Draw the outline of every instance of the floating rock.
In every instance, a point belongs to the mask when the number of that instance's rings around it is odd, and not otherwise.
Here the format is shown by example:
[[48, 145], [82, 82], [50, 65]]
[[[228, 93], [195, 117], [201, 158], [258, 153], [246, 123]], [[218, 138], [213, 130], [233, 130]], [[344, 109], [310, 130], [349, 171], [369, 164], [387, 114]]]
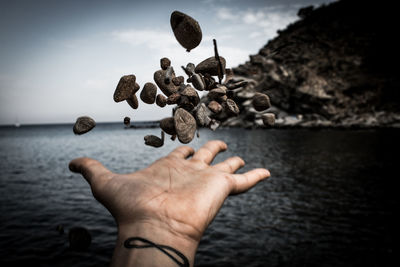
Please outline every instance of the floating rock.
[[74, 125], [73, 130], [74, 134], [80, 135], [88, 132], [93, 129], [96, 125], [95, 121], [91, 118], [87, 116], [83, 116], [78, 118], [77, 118], [76, 122]]
[[167, 117], [169, 118], [165, 118], [160, 121], [160, 128], [165, 132], [170, 135], [176, 135], [176, 131], [175, 127], [174, 118], [172, 117]]
[[134, 109], [137, 109], [139, 104], [138, 101], [138, 100], [135, 94], [132, 94], [132, 96], [126, 100], [129, 105]]
[[262, 115], [262, 120], [265, 126], [270, 127], [274, 126], [275, 122], [275, 114], [271, 113], [266, 113]]
[[179, 86], [184, 83], [184, 77], [182, 76], [177, 76], [179, 77], [174, 77], [172, 80], [172, 81], [175, 86]]
[[69, 230], [68, 238], [69, 240], [69, 247], [74, 250], [81, 251], [87, 250], [91, 243], [92, 238], [89, 232], [86, 228], [80, 227], [74, 227]]
[[191, 17], [183, 13], [178, 11], [174, 11], [171, 15], [170, 22], [172, 29], [177, 40], [183, 47], [187, 49], [188, 52], [193, 49], [199, 45], [202, 39], [202, 32], [198, 22]]
[[125, 117], [124, 120], [124, 124], [127, 126], [131, 125], [130, 124], [130, 118], [129, 117]]
[[230, 113], [234, 115], [238, 115], [240, 111], [236, 103], [231, 99], [227, 99], [226, 102], [226, 107], [229, 112]]
[[[166, 96], [168, 96], [177, 91], [179, 87], [176, 86], [172, 83], [166, 84], [165, 82], [166, 74], [167, 70], [159, 70], [154, 73], [154, 81], [155, 81], [157, 85]], [[172, 71], [172, 80], [175, 76], [173, 69]]]
[[186, 144], [190, 142], [194, 137], [197, 128], [196, 121], [192, 115], [184, 109], [183, 108], [179, 108], [175, 111], [174, 118], [175, 127], [177, 134], [178, 138], [180, 142]]
[[221, 112], [223, 108], [222, 107], [219, 103], [213, 100], [214, 101], [212, 101], [208, 104], [208, 108], [214, 113], [217, 114]]
[[172, 94], [168, 97], [166, 102], [168, 105], [177, 104], [179, 102], [181, 95], [178, 93], [174, 93]]
[[269, 97], [266, 94], [258, 93], [259, 92], [255, 93], [253, 97], [252, 104], [255, 110], [258, 111], [262, 111], [267, 109], [271, 107], [270, 101]]
[[147, 145], [152, 146], [157, 148], [163, 146], [164, 142], [164, 137], [165, 139], [164, 133], [165, 132], [161, 131], [161, 140], [159, 137], [152, 135], [146, 135], [144, 138], [146, 146]]
[[222, 86], [217, 88], [216, 88], [209, 91], [207, 97], [210, 99], [217, 99], [225, 95], [226, 95], [226, 87]]
[[189, 77], [193, 75], [195, 72], [195, 65], [192, 63], [188, 63], [186, 67], [181, 66], [183, 67], [182, 68]]
[[206, 73], [203, 78], [204, 78], [205, 84], [205, 90], [210, 90], [216, 88], [218, 84], [215, 80], [210, 74]]
[[166, 103], [167, 103], [167, 99], [164, 95], [160, 94], [158, 94], [156, 98], [156, 104], [161, 107], [165, 107]]
[[[203, 61], [196, 66], [195, 71], [196, 73], [200, 73], [204, 74], [207, 73], [213, 76], [218, 76], [219, 70], [219, 63], [217, 59], [213, 56]], [[226, 60], [222, 57], [220, 55], [220, 58], [222, 66], [223, 71], [225, 70], [226, 64]]]
[[156, 97], [157, 92], [157, 88], [156, 85], [150, 82], [149, 82], [145, 84], [141, 92], [140, 97], [142, 101], [148, 104], [154, 104]]
[[210, 124], [209, 123], [209, 128], [213, 131], [214, 131], [220, 126], [220, 122], [214, 119], [213, 118]]
[[168, 58], [164, 57], [163, 59], [162, 57], [160, 61], [161, 69], [166, 70], [171, 64], [171, 62]]
[[197, 108], [196, 113], [196, 117], [197, 121], [200, 126], [208, 126], [211, 122], [211, 120], [209, 116], [208, 117], [209, 111], [207, 107], [206, 107], [204, 103], [201, 103], [199, 107]]
[[188, 85], [180, 93], [181, 97], [187, 97], [189, 100], [194, 106], [194, 107], [197, 106], [200, 101], [199, 95], [195, 89]]
[[203, 76], [200, 74], [199, 74], [196, 73], [191, 76], [191, 81], [194, 87], [195, 88], [200, 91], [206, 90], [205, 89], [205, 82]]
[[121, 77], [113, 96], [115, 102], [119, 102], [123, 101], [127, 99], [139, 89], [136, 85], [136, 79], [135, 75], [127, 75], [122, 77]]

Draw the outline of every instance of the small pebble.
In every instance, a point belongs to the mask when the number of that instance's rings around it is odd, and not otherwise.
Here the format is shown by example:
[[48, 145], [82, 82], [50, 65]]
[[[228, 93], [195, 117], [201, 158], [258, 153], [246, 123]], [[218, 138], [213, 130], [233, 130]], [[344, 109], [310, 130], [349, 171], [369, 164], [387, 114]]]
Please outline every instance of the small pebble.
[[270, 127], [274, 126], [275, 122], [275, 114], [271, 113], [266, 113], [262, 115], [262, 120], [265, 126]]
[[93, 129], [96, 125], [95, 121], [91, 118], [87, 116], [83, 116], [78, 118], [77, 118], [76, 122], [73, 127], [73, 130], [74, 134], [80, 135], [88, 132]]
[[125, 100], [129, 98], [133, 94], [137, 91], [136, 88], [136, 79], [135, 75], [126, 75], [122, 77], [121, 77], [113, 96], [115, 102], [120, 102]]
[[88, 249], [91, 243], [92, 238], [89, 232], [86, 228], [80, 227], [74, 227], [69, 230], [68, 238], [69, 240], [69, 247], [74, 250], [80, 251], [84, 251]]
[[167, 98], [163, 95], [162, 94], [158, 94], [156, 98], [156, 104], [161, 107], [165, 107], [167, 102]]
[[174, 11], [171, 15], [170, 22], [173, 32], [177, 40], [183, 47], [187, 49], [188, 52], [193, 49], [199, 45], [202, 39], [202, 32], [198, 22], [191, 17], [183, 13], [178, 11]]
[[171, 61], [168, 58], [164, 57], [165, 58], [161, 58], [160, 61], [161, 69], [165, 70], [171, 65]]
[[219, 103], [213, 100], [214, 101], [212, 101], [208, 104], [208, 108], [214, 113], [217, 114], [221, 112], [223, 108], [222, 107]]
[[209, 127], [212, 131], [214, 131], [220, 126], [220, 122], [214, 119], [213, 118], [210, 124]]
[[144, 138], [146, 146], [147, 145], [152, 146], [157, 148], [163, 146], [164, 142], [164, 137], [165, 139], [164, 133], [165, 132], [161, 131], [161, 138], [158, 137], [153, 135], [146, 135]]
[[170, 135], [176, 135], [176, 131], [175, 127], [174, 118], [172, 117], [167, 117], [169, 118], [165, 118], [160, 121], [160, 128], [166, 133]]
[[[200, 73], [204, 74], [207, 73], [211, 75], [212, 76], [218, 76], [219, 70], [219, 63], [217, 59], [213, 56], [213, 57], [208, 58], [200, 63], [196, 66], [195, 71], [196, 73]], [[221, 63], [222, 65], [222, 69], [225, 70], [226, 62], [226, 60], [222, 57], [220, 56]]]
[[145, 84], [140, 94], [140, 97], [142, 101], [148, 104], [154, 104], [156, 97], [157, 92], [157, 88], [156, 85], [150, 82], [149, 82]]
[[182, 68], [189, 77], [193, 75], [195, 72], [195, 65], [192, 63], [188, 63], [186, 67], [181, 66], [183, 67]]
[[230, 113], [234, 115], [238, 115], [240, 111], [236, 103], [231, 99], [227, 99], [226, 101], [226, 105], [227, 109]]
[[180, 142], [186, 144], [190, 142], [194, 137], [197, 127], [196, 121], [192, 115], [189, 112], [182, 108], [178, 108], [175, 112], [174, 117], [175, 128], [177, 133], [177, 136]]
[[127, 126], [131, 125], [130, 124], [130, 117], [125, 117], [124, 120], [124, 124]]
[[265, 94], [263, 94], [258, 92], [256, 93], [255, 93], [252, 100], [252, 104], [256, 111], [262, 111], [267, 109], [271, 107], [270, 101], [269, 97]]

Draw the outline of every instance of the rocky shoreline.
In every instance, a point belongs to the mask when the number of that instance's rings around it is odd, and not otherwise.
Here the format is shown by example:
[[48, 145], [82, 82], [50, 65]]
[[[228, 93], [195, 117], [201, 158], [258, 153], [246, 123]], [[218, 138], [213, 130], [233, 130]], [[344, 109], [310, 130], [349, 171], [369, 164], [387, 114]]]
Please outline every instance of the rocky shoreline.
[[[400, 128], [400, 81], [395, 69], [398, 57], [397, 46], [398, 42], [393, 39], [392, 20], [396, 16], [391, 16], [390, 6], [380, 7], [365, 3], [361, 8], [356, 1], [339, 1], [319, 8], [307, 7], [299, 10], [300, 20], [290, 25], [260, 50], [258, 54], [250, 56], [250, 60], [234, 69], [235, 79], [248, 81], [247, 86], [234, 90], [232, 98], [239, 105], [240, 113], [237, 117], [220, 117], [222, 127], [264, 128], [261, 115], [269, 111], [276, 115], [275, 126], [280, 128], [297, 127], [382, 128]], [[251, 106], [251, 100], [256, 91], [270, 95], [272, 107], [264, 112], [258, 112]], [[377, 20], [370, 20], [380, 14], [386, 14], [386, 17], [381, 17]]]

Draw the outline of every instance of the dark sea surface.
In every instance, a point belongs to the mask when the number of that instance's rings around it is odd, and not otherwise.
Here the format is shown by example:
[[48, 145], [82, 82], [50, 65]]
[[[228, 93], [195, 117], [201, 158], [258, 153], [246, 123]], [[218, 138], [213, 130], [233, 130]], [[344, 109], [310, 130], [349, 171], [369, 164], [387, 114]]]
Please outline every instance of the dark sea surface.
[[[399, 130], [319, 130], [283, 129], [261, 130], [223, 129], [214, 132], [204, 129], [190, 145], [197, 149], [209, 139], [222, 139], [228, 144], [229, 150], [217, 157], [216, 163], [234, 155], [240, 155], [247, 163], [242, 172], [257, 167], [267, 167], [273, 175], [245, 194], [229, 197], [201, 241], [196, 258], [196, 266], [399, 266], [399, 191], [400, 147]], [[98, 159], [114, 172], [127, 173], [141, 169], [160, 157], [165, 155], [180, 143], [168, 140], [160, 149], [144, 146], [143, 136], [149, 134], [160, 134], [159, 129], [146, 129], [124, 130], [122, 124], [100, 124], [91, 132], [82, 136], [73, 136], [72, 125], [44, 126], [0, 127], [0, 266], [108, 266], [112, 255], [116, 236], [116, 225], [109, 212], [92, 197], [89, 186], [82, 177], [67, 170], [69, 161], [76, 157], [86, 156]], [[92, 236], [92, 244], [86, 252], [77, 252], [69, 249], [68, 230], [77, 226], [87, 227]], [[66, 232], [60, 235], [56, 228], [60, 224], [64, 226]]]

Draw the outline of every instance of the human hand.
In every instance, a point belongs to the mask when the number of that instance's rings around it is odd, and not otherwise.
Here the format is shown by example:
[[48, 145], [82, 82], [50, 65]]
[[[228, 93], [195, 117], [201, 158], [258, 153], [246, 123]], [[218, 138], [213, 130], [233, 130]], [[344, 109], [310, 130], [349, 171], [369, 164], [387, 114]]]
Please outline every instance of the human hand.
[[[218, 153], [227, 149], [227, 145], [221, 141], [209, 141], [196, 152], [191, 147], [185, 146], [178, 147], [165, 157], [158, 160], [145, 169], [129, 174], [116, 174], [110, 171], [99, 162], [89, 158], [79, 158], [71, 161], [69, 167], [71, 171], [81, 173], [90, 184], [94, 197], [107, 208], [116, 220], [118, 227], [118, 237], [116, 249], [113, 256], [112, 265], [121, 266], [131, 262], [139, 264], [146, 264], [146, 258], [150, 258], [152, 262], [165, 260], [167, 263], [169, 259], [160, 253], [150, 252], [143, 257], [143, 252], [135, 252], [123, 249], [122, 245], [127, 238], [134, 236], [139, 236], [160, 244], [168, 245], [179, 250], [187, 257], [192, 265], [198, 244], [206, 228], [212, 221], [221, 207], [224, 201], [229, 195], [242, 193], [250, 189], [257, 183], [270, 175], [266, 169], [254, 169], [243, 174], [233, 174], [240, 168], [244, 166], [244, 161], [239, 157], [233, 157], [214, 165], [210, 165]], [[134, 253], [142, 253], [139, 262]], [[168, 266], [163, 261], [162, 266]]]

